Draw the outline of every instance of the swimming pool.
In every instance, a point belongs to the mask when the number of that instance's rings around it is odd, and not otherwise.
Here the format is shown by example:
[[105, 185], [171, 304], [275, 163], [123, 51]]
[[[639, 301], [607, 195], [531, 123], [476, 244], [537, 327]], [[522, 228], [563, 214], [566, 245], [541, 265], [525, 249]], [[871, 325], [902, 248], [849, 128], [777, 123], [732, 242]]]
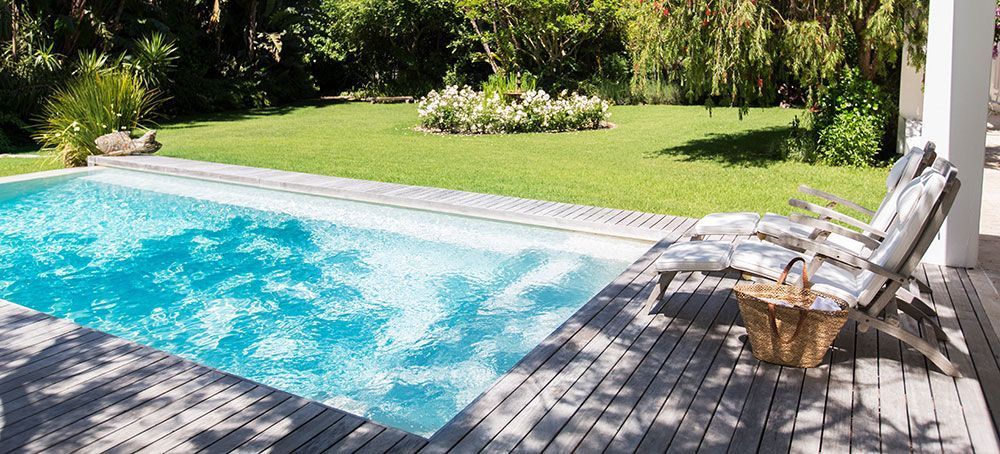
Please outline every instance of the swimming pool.
[[200, 362], [418, 434], [429, 435], [443, 425], [647, 249], [645, 243], [551, 229], [124, 170], [106, 169], [72, 175], [1, 184], [0, 192], [0, 298]]

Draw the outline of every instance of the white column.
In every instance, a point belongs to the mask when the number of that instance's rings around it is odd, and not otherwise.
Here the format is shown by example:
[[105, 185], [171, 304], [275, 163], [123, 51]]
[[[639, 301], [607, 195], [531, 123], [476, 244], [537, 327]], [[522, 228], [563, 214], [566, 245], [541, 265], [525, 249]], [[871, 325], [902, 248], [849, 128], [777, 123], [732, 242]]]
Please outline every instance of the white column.
[[923, 104], [923, 83], [924, 71], [910, 64], [908, 42], [903, 46], [900, 72], [898, 118], [897, 133], [897, 152], [904, 155], [910, 147], [907, 142], [915, 142], [911, 139], [921, 136], [921, 127]]
[[954, 205], [937, 239], [924, 258], [928, 262], [952, 266], [973, 267], [977, 263], [980, 208], [982, 189], [989, 76], [994, 19], [996, 4], [994, 0], [930, 0], [923, 117], [923, 137], [937, 144], [937, 153], [957, 165], [962, 186]]

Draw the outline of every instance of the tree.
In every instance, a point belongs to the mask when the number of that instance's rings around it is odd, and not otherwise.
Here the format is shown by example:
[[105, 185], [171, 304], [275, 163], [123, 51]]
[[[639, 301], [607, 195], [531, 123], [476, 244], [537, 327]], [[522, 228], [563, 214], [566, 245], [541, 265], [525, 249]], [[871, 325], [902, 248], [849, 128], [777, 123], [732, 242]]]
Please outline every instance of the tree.
[[828, 83], [845, 66], [857, 67], [866, 80], [878, 81], [888, 75], [887, 70], [898, 60], [903, 43], [908, 41], [919, 65], [926, 34], [926, 3], [921, 0], [628, 0], [628, 5], [621, 11], [626, 24], [628, 48], [635, 64], [634, 77], [639, 79], [663, 77], [680, 83], [690, 99], [721, 97], [733, 105], [744, 107], [770, 99], [776, 74], [788, 73], [802, 88], [814, 89]]
[[481, 58], [488, 63], [495, 73], [527, 71], [548, 79], [557, 79], [582, 73], [582, 68], [598, 65], [607, 37], [615, 32], [614, 16], [618, 4], [602, 0], [458, 0], [458, 5], [469, 25], [466, 36], [480, 45], [482, 49]]

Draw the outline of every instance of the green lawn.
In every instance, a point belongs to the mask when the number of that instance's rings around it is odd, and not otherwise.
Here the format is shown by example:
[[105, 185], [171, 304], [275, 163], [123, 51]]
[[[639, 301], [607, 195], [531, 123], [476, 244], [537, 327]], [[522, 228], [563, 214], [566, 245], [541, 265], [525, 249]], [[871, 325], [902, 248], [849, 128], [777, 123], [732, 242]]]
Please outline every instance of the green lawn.
[[50, 170], [62, 167], [59, 162], [52, 159], [44, 158], [22, 158], [0, 157], [0, 177], [5, 176], [46, 170]]
[[319, 106], [308, 105], [254, 113], [226, 114], [163, 125], [158, 138], [164, 145], [161, 155], [340, 176], [691, 216], [726, 210], [788, 211], [786, 203], [802, 182], [875, 206], [883, 195], [885, 169], [841, 168], [786, 162], [773, 158], [772, 147], [798, 111], [783, 109], [754, 109], [740, 121], [735, 110], [716, 108], [711, 113], [698, 106], [622, 106], [611, 109], [615, 129], [569, 133], [496, 136], [444, 136], [412, 131], [417, 119], [415, 105], [377, 105], [356, 103]]

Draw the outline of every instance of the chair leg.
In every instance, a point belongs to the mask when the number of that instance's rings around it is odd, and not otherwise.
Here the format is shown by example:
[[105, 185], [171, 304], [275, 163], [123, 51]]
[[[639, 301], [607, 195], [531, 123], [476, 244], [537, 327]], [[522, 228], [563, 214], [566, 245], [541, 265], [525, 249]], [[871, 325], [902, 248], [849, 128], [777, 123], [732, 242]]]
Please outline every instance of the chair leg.
[[897, 305], [900, 310], [911, 317], [919, 323], [923, 323], [929, 326], [934, 332], [936, 339], [942, 341], [948, 341], [948, 334], [942, 329], [937, 321], [933, 317], [914, 305], [904, 301], [898, 301]]
[[913, 281], [920, 292], [925, 293], [929, 295], [933, 295], [933, 291], [929, 285], [919, 278], [914, 277]]
[[929, 305], [924, 297], [919, 294], [904, 288], [900, 288], [896, 293], [896, 298], [909, 304], [924, 314], [928, 317], [936, 317], [937, 315], [935, 310]]
[[891, 336], [899, 340], [905, 344], [917, 350], [936, 366], [944, 373], [953, 377], [962, 377], [961, 373], [955, 365], [940, 351], [939, 347], [914, 334], [907, 331], [901, 327], [887, 323], [884, 321], [870, 316], [857, 310], [852, 309], [849, 313], [850, 318], [860, 323], [864, 323], [872, 327], [881, 332]]
[[650, 308], [648, 313], [652, 314], [656, 312], [660, 309], [659, 301], [663, 296], [668, 286], [678, 272], [675, 271], [671, 272], [660, 272], [658, 275], [658, 280], [648, 298], [647, 305]]

